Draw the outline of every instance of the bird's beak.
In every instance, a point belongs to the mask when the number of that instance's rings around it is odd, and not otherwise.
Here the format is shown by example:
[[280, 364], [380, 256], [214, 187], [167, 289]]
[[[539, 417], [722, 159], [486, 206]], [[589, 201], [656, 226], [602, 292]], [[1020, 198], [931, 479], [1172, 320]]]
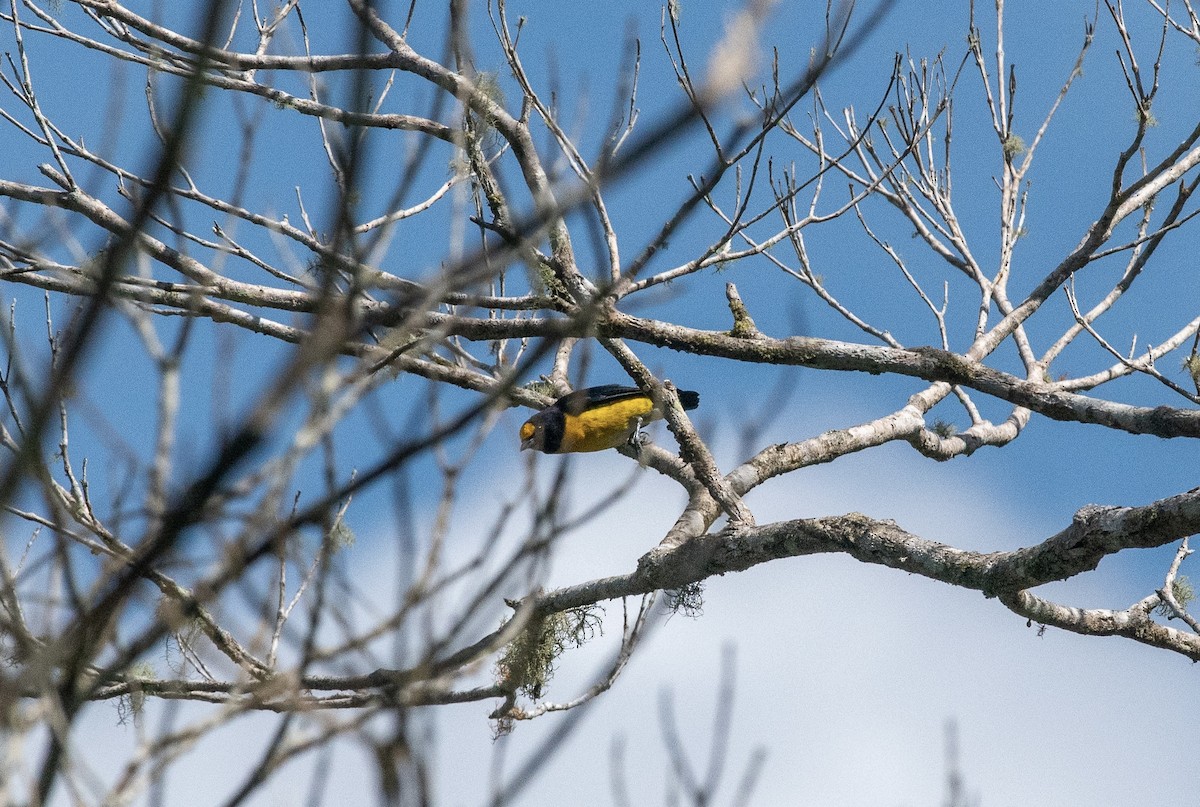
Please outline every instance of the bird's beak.
[[533, 448], [533, 438], [531, 437], [526, 439], [521, 442], [520, 450], [522, 451]]

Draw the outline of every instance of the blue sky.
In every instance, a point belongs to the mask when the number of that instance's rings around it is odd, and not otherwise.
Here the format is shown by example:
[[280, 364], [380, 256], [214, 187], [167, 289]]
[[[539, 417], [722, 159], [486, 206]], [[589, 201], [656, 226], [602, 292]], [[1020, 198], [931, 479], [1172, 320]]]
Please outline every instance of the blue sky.
[[[704, 759], [723, 655], [733, 647], [738, 678], [725, 794], [756, 747], [769, 750], [753, 804], [926, 805], [942, 802], [943, 726], [957, 720], [967, 785], [987, 805], [1141, 804], [1186, 798], [1175, 762], [1200, 752], [1187, 705], [1195, 673], [1188, 661], [1126, 641], [1037, 632], [992, 599], [840, 557], [792, 559], [707, 582], [703, 617], [666, 619], [518, 803], [609, 803], [610, 745], [623, 737], [633, 803], [657, 803], [666, 788], [658, 700], [670, 691], [693, 759]], [[903, 445], [874, 450], [771, 481], [747, 499], [760, 521], [860, 511], [959, 547], [986, 550], [1028, 546], [1060, 530], [1084, 504], [1139, 505], [1194, 487], [1194, 445], [1035, 418], [1010, 446], [936, 465]], [[1074, 245], [1103, 204], [1114, 157], [1133, 135], [1134, 113], [1117, 60], [1114, 26], [1101, 8], [1096, 43], [1039, 150], [1029, 185], [1027, 228], [1013, 268], [1012, 294], [1018, 300]], [[649, 2], [554, 3], [510, 2], [509, 17], [527, 16], [521, 54], [538, 88], [560, 87], [562, 115], [592, 155], [609, 116], [631, 30], [643, 41], [638, 109], [645, 128], [676, 107], [681, 97], [658, 39], [659, 9]], [[94, 147], [111, 135], [113, 154], [136, 163], [145, 143], [142, 73], [127, 67], [112, 77], [94, 55], [32, 36], [29, 41], [41, 103]], [[863, 338], [760, 257], [693, 277], [636, 311], [707, 329], [730, 327], [723, 284], [734, 281], [763, 332]], [[967, 4], [902, 2], [822, 87], [830, 110], [853, 104], [863, 117], [881, 98], [895, 52], [943, 60], [952, 75], [966, 51]], [[288, 352], [260, 337], [219, 329], [200, 333], [188, 355], [182, 441], [199, 461], [212, 450], [211, 436], [259, 394]], [[884, 256], [850, 220], [805, 234], [818, 269], [835, 292], [910, 345], [937, 343], [933, 322]], [[624, 501], [558, 545], [546, 586], [627, 572], [670, 526], [685, 501], [678, 488], [647, 471]], [[154, 378], [125, 323], [111, 323], [82, 384], [97, 406], [81, 415], [76, 456], [118, 457], [110, 431], [143, 453], [152, 441]], [[1028, 142], [1072, 68], [1092, 3], [1010, 4], [1005, 49], [1017, 75], [1016, 128]], [[783, 377], [795, 390], [754, 449], [860, 423], [898, 409], [920, 382], [789, 368]], [[494, 744], [485, 703], [441, 708], [426, 716], [439, 765], [437, 791], [447, 805], [485, 802], [492, 755], [501, 750], [510, 767], [534, 750], [561, 717], [543, 717]], [[955, 92], [953, 153], [956, 209], [985, 267], [996, 261], [1000, 155], [974, 66], [966, 64]], [[781, 372], [646, 348], [638, 353], [653, 370], [703, 395], [696, 417], [724, 471], [742, 459], [736, 428]], [[247, 199], [298, 222], [297, 185], [315, 217], [332, 205], [326, 164], [312, 122], [267, 109]], [[1187, 229], [1165, 243], [1146, 277], [1103, 324], [1115, 345], [1155, 343], [1196, 314], [1195, 236]], [[628, 261], [689, 189], [685, 177], [708, 163], [702, 135], [692, 131], [679, 147], [655, 157], [606, 195]], [[513, 409], [502, 416], [462, 482], [479, 493], [455, 513], [447, 551], [464, 553], [512, 492], [494, 481], [522, 478], [515, 431], [528, 412]], [[399, 546], [389, 487], [361, 495], [347, 518], [359, 538], [342, 559], [361, 588], [389, 600]], [[425, 405], [419, 386], [403, 378], [379, 392], [338, 431], [339, 455], [347, 467], [378, 457]], [[1046, 590], [1078, 606], [1125, 607], [1160, 586], [1172, 548], [1109, 559], [1093, 574]], [[1170, 35], [1147, 154], [1160, 157], [1192, 126], [1200, 95], [1194, 43]], [[868, 215], [933, 293], [949, 282], [952, 349], [968, 344], [974, 304], [968, 285], [926, 251], [882, 205], [866, 205]], [[398, 229], [389, 259], [399, 274], [435, 275], [448, 249], [445, 206]], [[817, 36], [809, 3], [784, 2], [761, 34], [765, 47], [778, 47], [784, 74], [803, 62]], [[239, 133], [229, 125], [204, 127], [192, 158], [195, 176], [212, 191], [230, 186]], [[609, 603], [608, 637], [565, 658], [548, 696], [565, 701], [586, 685], [620, 633], [620, 604]], [[681, 21], [693, 65], [699, 70], [736, 5], [683, 0]], [[90, 709], [81, 737], [98, 749], [92, 764], [105, 779], [135, 731], [101, 705]], [[629, 460], [608, 452], [574, 459], [573, 495], [581, 508], [631, 471]], [[196, 753], [196, 770], [228, 755], [231, 771], [271, 732], [267, 718], [252, 718]], [[375, 141], [365, 209], [389, 198], [407, 139], [395, 133]], [[338, 750], [330, 787], [365, 802], [375, 790], [362, 750], [348, 743]], [[707, 246], [720, 225], [702, 212], [673, 238], [651, 272], [685, 260]], [[13, 145], [0, 152], [0, 177], [44, 184], [35, 167], [47, 157], [7, 134]], [[304, 10], [318, 51], [341, 52], [339, 17], [318, 4]], [[1065, 301], [1055, 297], [1030, 327], [1036, 348], [1044, 349], [1071, 320]], [[1051, 370], [1076, 375], [1108, 366], [1112, 359], [1082, 338]], [[1152, 61], [1159, 25], [1148, 6], [1131, 3], [1128, 11], [1144, 67]], [[506, 76], [480, 4], [472, 4], [477, 66]], [[38, 356], [40, 294], [10, 284], [4, 290], [29, 325], [28, 350]], [[1129, 379], [1108, 393], [1133, 403], [1184, 405], [1153, 382]], [[1120, 269], [1119, 258], [1089, 269], [1076, 288], [1085, 306], [1103, 294]], [[411, 44], [434, 58], [441, 52], [440, 16], [431, 12], [414, 26]], [[623, 382], [618, 365], [597, 348], [584, 383]], [[295, 799], [308, 781], [299, 765], [258, 803]], [[776, 164], [812, 165], [800, 146], [773, 140]], [[392, 103], [423, 109], [428, 93], [401, 79]], [[211, 115], [258, 115], [256, 104], [213, 98]], [[994, 10], [981, 4], [976, 15], [989, 59], [994, 51]], [[448, 176], [448, 153], [433, 160], [418, 185], [433, 188]], [[976, 397], [986, 416], [1003, 420], [1008, 406]], [[1172, 357], [1160, 368], [1180, 384], [1188, 380]], [[753, 110], [737, 99], [723, 113], [726, 122]], [[111, 491], [120, 482], [93, 470], [93, 484]], [[211, 780], [217, 792], [241, 781], [235, 773]], [[171, 803], [210, 803], [184, 795], [180, 782]], [[447, 409], [470, 404], [466, 394], [446, 396]], [[100, 177], [94, 190], [111, 199], [111, 178]], [[248, 243], [273, 250], [262, 234], [245, 233]], [[943, 416], [964, 427], [962, 413], [947, 405]], [[125, 105], [120, 117], [108, 113], [110, 95]], [[998, 354], [1000, 367], [1016, 369], [1011, 351]], [[846, 193], [830, 181], [829, 205]], [[547, 476], [558, 460], [538, 458]], [[519, 92], [504, 84], [511, 108]], [[399, 17], [408, 4], [385, 5]]]

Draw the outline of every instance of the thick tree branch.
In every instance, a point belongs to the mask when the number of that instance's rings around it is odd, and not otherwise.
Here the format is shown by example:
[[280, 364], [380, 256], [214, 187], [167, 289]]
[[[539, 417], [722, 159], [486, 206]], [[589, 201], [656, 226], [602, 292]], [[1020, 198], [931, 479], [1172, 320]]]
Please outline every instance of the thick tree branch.
[[1030, 549], [985, 553], [962, 550], [909, 533], [894, 523], [858, 514], [786, 521], [703, 534], [675, 544], [661, 546], [641, 558], [635, 572], [563, 588], [534, 597], [538, 612], [562, 611], [603, 600], [644, 594], [659, 589], [678, 589], [708, 579], [786, 557], [836, 553], [995, 596], [1020, 614], [1077, 632], [1100, 635], [1119, 634], [1200, 659], [1200, 637], [1140, 620], [1135, 613], [1121, 612], [1122, 616], [1049, 605], [1028, 593], [1027, 589], [1094, 569], [1105, 556], [1129, 549], [1159, 547], [1200, 532], [1200, 488], [1141, 507], [1088, 507], [1078, 512], [1071, 526]]

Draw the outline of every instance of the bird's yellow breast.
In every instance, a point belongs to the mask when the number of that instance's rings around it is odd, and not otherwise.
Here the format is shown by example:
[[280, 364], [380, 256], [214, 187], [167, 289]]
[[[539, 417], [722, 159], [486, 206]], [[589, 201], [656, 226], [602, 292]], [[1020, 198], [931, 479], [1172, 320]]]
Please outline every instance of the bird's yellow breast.
[[617, 447], [628, 441], [639, 421], [646, 422], [660, 416], [653, 409], [653, 403], [648, 396], [632, 396], [590, 406], [578, 415], [566, 414], [563, 437], [558, 453], [598, 451]]

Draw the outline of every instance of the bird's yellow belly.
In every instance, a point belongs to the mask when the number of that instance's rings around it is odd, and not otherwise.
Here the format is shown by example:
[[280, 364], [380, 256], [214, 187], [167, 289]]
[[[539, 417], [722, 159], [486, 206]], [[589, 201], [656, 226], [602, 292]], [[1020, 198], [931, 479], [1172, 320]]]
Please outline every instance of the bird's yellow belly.
[[617, 447], [627, 442], [637, 427], [640, 419], [643, 424], [657, 416], [649, 397], [632, 397], [593, 407], [576, 416], [567, 416], [562, 443], [558, 452], [581, 452], [598, 451]]

